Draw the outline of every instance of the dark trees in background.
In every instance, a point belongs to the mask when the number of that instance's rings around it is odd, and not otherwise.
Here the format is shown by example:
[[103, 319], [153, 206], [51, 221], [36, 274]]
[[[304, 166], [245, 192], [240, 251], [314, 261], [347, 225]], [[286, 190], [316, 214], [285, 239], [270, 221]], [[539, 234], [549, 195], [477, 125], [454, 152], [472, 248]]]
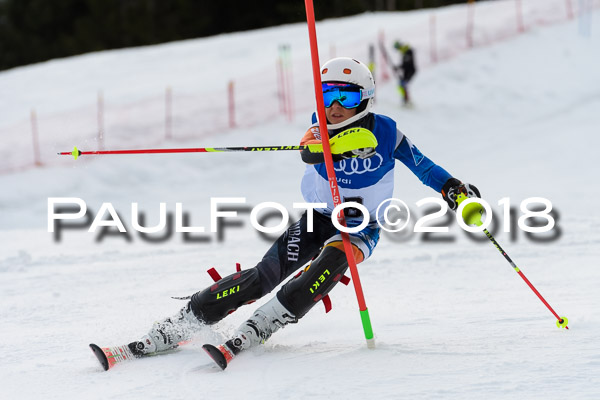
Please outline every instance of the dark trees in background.
[[[154, 44], [166, 42], [304, 21], [305, 17], [304, 2], [300, 0], [262, 0], [258, 1], [196, 0], [0, 0], [0, 70], [56, 58], [102, 50]], [[456, 3], [465, 3], [463, 0], [315, 0], [315, 12], [319, 19], [347, 16], [369, 11], [409, 10], [414, 8], [433, 7]]]

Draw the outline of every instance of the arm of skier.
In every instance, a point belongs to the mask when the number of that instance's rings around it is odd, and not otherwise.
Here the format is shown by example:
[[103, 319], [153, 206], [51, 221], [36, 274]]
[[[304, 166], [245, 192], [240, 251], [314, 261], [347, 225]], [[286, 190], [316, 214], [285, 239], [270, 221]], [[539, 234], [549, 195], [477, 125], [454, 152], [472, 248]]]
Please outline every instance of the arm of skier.
[[467, 197], [481, 197], [479, 191], [474, 185], [466, 184], [455, 178], [443, 168], [432, 161], [427, 157], [421, 153], [419, 149], [405, 136], [398, 129], [397, 134], [397, 145], [394, 153], [394, 157], [408, 167], [419, 179], [424, 184], [439, 192], [452, 210], [458, 209], [457, 196], [462, 193]]
[[[321, 144], [321, 138], [318, 126], [313, 126], [309, 128], [301, 140], [300, 145], [304, 146], [312, 144]], [[324, 162], [324, 153], [314, 153], [310, 151], [311, 150], [307, 148], [301, 151], [301, 155], [302, 161], [308, 164], [318, 164]], [[334, 162], [336, 161], [334, 156]]]

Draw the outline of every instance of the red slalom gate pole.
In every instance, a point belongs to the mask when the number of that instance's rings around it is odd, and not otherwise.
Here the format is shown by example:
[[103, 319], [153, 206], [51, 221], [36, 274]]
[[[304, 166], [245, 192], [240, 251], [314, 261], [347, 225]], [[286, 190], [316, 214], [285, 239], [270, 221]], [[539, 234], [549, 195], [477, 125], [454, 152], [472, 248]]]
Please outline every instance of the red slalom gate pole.
[[278, 97], [279, 101], [280, 111], [287, 115], [287, 112], [285, 98], [285, 90], [283, 82], [283, 68], [282, 64], [281, 53], [276, 61], [277, 80], [278, 88]]
[[381, 67], [379, 68], [380, 72], [380, 76], [381, 82], [387, 82], [390, 78], [387, 68], [391, 68], [390, 60], [387, 59], [387, 54], [385, 51], [385, 46], [384, 31], [380, 30], [378, 37], [379, 51], [380, 57], [379, 55], [380, 63]]
[[[320, 67], [318, 52], [313, 1], [311, 0], [305, 0], [305, 4], [311, 53], [311, 56], [319, 125], [326, 169], [333, 201], [335, 207], [341, 204], [340, 196], [333, 164], [329, 141], [324, 103], [321, 86]], [[363, 327], [368, 348], [375, 348], [375, 343], [372, 327], [361, 284], [349, 236], [347, 232], [341, 232], [344, 248], [348, 262], [358, 302]], [[345, 227], [346, 225], [344, 214], [340, 212], [337, 217], [340, 224]]]
[[293, 121], [293, 111], [294, 107], [293, 102], [293, 84], [292, 77], [293, 79], [292, 73], [293, 75], [291, 56], [290, 50], [289, 46], [286, 55], [286, 66], [285, 70], [286, 78], [286, 85], [288, 116], [288, 121], [291, 122]]
[[233, 128], [232, 129], [236, 127], [235, 120], [235, 109], [234, 86], [234, 82], [232, 79], [228, 84], [228, 108], [229, 124], [229, 128]]
[[523, 21], [522, 7], [521, 0], [516, 0], [515, 4], [516, 8], [517, 29], [519, 33], [523, 33], [525, 31]]
[[37, 119], [37, 115], [34, 109], [33, 111], [32, 109], [30, 119], [31, 119], [32, 137], [33, 149], [34, 159], [34, 163], [36, 167], [42, 166], [40, 155], [39, 144], [39, 139]]
[[100, 149], [104, 149], [104, 135], [105, 131], [104, 124], [104, 100], [102, 91], [99, 91], [97, 98], [97, 118], [98, 130], [97, 135], [98, 145]]
[[172, 138], [172, 90], [171, 86], [168, 86], [165, 91], [165, 138], [168, 140]]
[[567, 17], [569, 19], [573, 19], [574, 16], [572, 7], [571, 2], [571, 0], [564, 0], [566, 1], [566, 5]]
[[438, 59], [437, 55], [436, 38], [436, 16], [433, 12], [430, 16], [429, 22], [430, 30], [429, 29], [430, 36], [429, 34], [430, 40], [430, 55], [431, 61], [432, 63], [436, 63]]
[[474, 0], [468, 0], [467, 11], [467, 15], [466, 38], [466, 43], [468, 48], [474, 47], [473, 46], [473, 31], [474, 25], [473, 21], [474, 17]]

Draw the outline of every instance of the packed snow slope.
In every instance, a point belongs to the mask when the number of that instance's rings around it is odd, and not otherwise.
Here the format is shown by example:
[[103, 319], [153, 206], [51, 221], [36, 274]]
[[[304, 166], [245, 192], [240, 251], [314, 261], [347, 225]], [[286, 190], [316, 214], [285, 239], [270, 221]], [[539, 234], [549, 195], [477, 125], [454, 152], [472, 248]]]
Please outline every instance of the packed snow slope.
[[[36, 399], [294, 399], [315, 398], [348, 399], [397, 398], [440, 399], [596, 399], [600, 397], [600, 275], [596, 264], [600, 254], [598, 199], [600, 191], [595, 163], [600, 142], [600, 30], [594, 29], [589, 37], [580, 35], [577, 21], [530, 30], [518, 37], [471, 51], [420, 70], [412, 85], [415, 108], [401, 108], [394, 82], [378, 85], [375, 111], [393, 117], [402, 131], [428, 156], [459, 178], [477, 185], [493, 210], [497, 240], [559, 315], [568, 317], [570, 330], [558, 329], [553, 316], [487, 239], [475, 242], [453, 223], [445, 234], [383, 234], [373, 257], [359, 267], [377, 342], [375, 351], [366, 348], [353, 287], [337, 286], [331, 295], [334, 309], [326, 315], [320, 303], [301, 321], [278, 332], [264, 345], [241, 355], [222, 373], [200, 349], [203, 342], [220, 343], [266, 299], [242, 308], [174, 353], [122, 364], [105, 374], [87, 347], [90, 342], [105, 345], [123, 344], [142, 336], [155, 320], [174, 314], [184, 303], [169, 297], [190, 295], [213, 282], [204, 271], [215, 266], [223, 276], [233, 271], [237, 261], [245, 268], [254, 266], [271, 244], [250, 227], [249, 211], [243, 209], [220, 238], [215, 234], [162, 233], [151, 243], [132, 228], [131, 203], [138, 202], [147, 227], [158, 223], [161, 201], [172, 214], [178, 201], [189, 216], [189, 225], [209, 227], [210, 197], [245, 197], [247, 207], [270, 200], [283, 204], [296, 219], [292, 203], [301, 200], [299, 184], [304, 168], [298, 156], [290, 152], [129, 156], [109, 156], [77, 160], [0, 176], [0, 380], [3, 398]], [[88, 233], [84, 227], [60, 230], [60, 240], [47, 229], [48, 197], [76, 197], [85, 201], [93, 219], [105, 201], [112, 204], [123, 220], [128, 235]], [[281, 115], [255, 126], [186, 142], [166, 143], [165, 147], [284, 144], [296, 144], [310, 123], [310, 110], [298, 113], [291, 124]], [[551, 200], [557, 225], [550, 233], [528, 236], [514, 225], [510, 233], [503, 232], [502, 198], [516, 208], [512, 223], [521, 215], [520, 202], [533, 196]], [[409, 228], [426, 212], [415, 203], [425, 197], [438, 196], [398, 164], [395, 196], [405, 201], [414, 213]], [[242, 44], [210, 55], [215, 66], [254, 58], [242, 34], [227, 36]], [[60, 89], [42, 77], [36, 68], [28, 88], [49, 104]], [[113, 73], [128, 72], [138, 50], [111, 52]], [[77, 77], [82, 56], [60, 61], [63, 74]], [[266, 30], [261, 35], [306, 35], [305, 31], [295, 26]], [[375, 25], [394, 19], [391, 14], [361, 16], [362, 23]], [[0, 73], [0, 79], [24, 79], [31, 67]], [[339, 34], [360, 35], [345, 19], [339, 19]], [[4, 86], [3, 102], [23, 95], [16, 86], [12, 92]], [[147, 71], [139, 71], [149, 82], [156, 78]], [[80, 86], [93, 85], [83, 73]], [[11, 140], [29, 142], [26, 135]], [[95, 64], [85, 66], [93, 76]], [[443, 216], [437, 224], [452, 221]]]

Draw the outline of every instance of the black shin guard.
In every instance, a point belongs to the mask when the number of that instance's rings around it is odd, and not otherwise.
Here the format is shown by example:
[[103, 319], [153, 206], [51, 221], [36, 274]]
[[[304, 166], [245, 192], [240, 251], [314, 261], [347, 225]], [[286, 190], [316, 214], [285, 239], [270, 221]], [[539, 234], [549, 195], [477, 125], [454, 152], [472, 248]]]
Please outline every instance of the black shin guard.
[[191, 297], [190, 304], [191, 309], [196, 317], [206, 324], [213, 324], [219, 321], [242, 305], [247, 304], [258, 299], [262, 296], [262, 291], [258, 269], [253, 268], [238, 272], [221, 279], [211, 286], [195, 294]]
[[327, 295], [342, 277], [348, 266], [347, 260], [344, 251], [332, 246], [325, 246], [319, 256], [301, 273], [285, 284], [277, 294], [279, 301], [293, 314], [299, 319], [305, 315], [317, 302]]

